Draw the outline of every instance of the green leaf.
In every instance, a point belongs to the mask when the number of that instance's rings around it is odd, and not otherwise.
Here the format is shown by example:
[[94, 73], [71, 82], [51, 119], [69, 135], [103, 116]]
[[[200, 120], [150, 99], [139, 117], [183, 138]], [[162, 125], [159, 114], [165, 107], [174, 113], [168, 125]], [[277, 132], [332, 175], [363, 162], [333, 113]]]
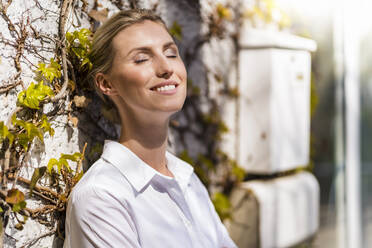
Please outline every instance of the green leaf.
[[185, 150], [179, 155], [180, 159], [181, 159], [190, 164], [193, 165], [194, 163], [193, 159], [190, 157], [187, 150]]
[[70, 54], [72, 53], [73, 54], [80, 59], [81, 63], [81, 67], [85, 66], [83, 65], [88, 65], [89, 69], [91, 69], [92, 65], [88, 57], [88, 54], [91, 48], [91, 43], [90, 38], [92, 34], [92, 32], [88, 29], [82, 28], [84, 29], [74, 31], [73, 33], [68, 32], [66, 35], [67, 47]]
[[20, 92], [18, 95], [18, 101], [21, 105], [34, 109], [39, 109], [40, 100], [41, 101], [42, 101], [48, 96], [53, 96], [54, 94], [53, 90], [48, 86], [43, 84], [43, 80], [36, 85], [32, 82], [29, 87], [25, 90]]
[[221, 120], [220, 120], [218, 124], [218, 129], [221, 133], [225, 133], [229, 132], [229, 130], [226, 124]]
[[213, 169], [214, 167], [212, 160], [211, 160], [203, 155], [201, 154], [198, 155], [198, 160], [203, 164], [207, 166], [208, 169]]
[[49, 160], [47, 167], [48, 172], [51, 173], [54, 166], [55, 165], [57, 165], [58, 167], [59, 161], [57, 159], [53, 158]]
[[182, 41], [182, 28], [178, 23], [177, 21], [174, 21], [172, 25], [169, 29], [170, 34], [178, 40]]
[[13, 205], [12, 209], [14, 212], [18, 212], [26, 207], [27, 203], [24, 201], [22, 201]]
[[73, 153], [75, 154], [64, 154], [62, 153], [59, 159], [60, 160], [58, 160], [54, 158], [50, 159], [48, 164], [47, 167], [48, 172], [51, 173], [52, 170], [55, 165], [57, 165], [57, 169], [58, 173], [60, 173], [63, 166], [64, 167], [70, 172], [71, 172], [71, 169], [69, 165], [67, 160], [70, 160], [75, 162], [79, 162], [82, 158], [83, 155], [81, 153], [77, 152]]
[[10, 132], [9, 131], [7, 127], [2, 120], [0, 123], [0, 142], [4, 140], [6, 138], [8, 138], [10, 144], [12, 144], [14, 140], [14, 135]]
[[40, 129], [31, 123], [28, 123], [29, 133], [28, 133], [30, 138], [38, 137], [40, 141], [44, 142], [43, 141], [43, 134]]
[[21, 135], [20, 133], [17, 137], [18, 142], [25, 150], [26, 152], [28, 149], [28, 144], [32, 141], [28, 136], [27, 134], [23, 133]]
[[13, 188], [13, 189], [8, 190], [7, 194], [6, 199], [5, 199], [7, 203], [12, 204], [16, 204], [21, 202], [25, 200], [25, 198], [23, 192], [17, 189]]
[[47, 67], [44, 63], [39, 63], [36, 71], [39, 71], [45, 78], [51, 82], [56, 78], [60, 78], [61, 76], [61, 67], [59, 63], [57, 62], [52, 58], [51, 57], [50, 62]]
[[40, 167], [35, 169], [31, 179], [30, 188], [30, 196], [32, 193], [33, 189], [36, 185], [39, 179], [44, 175], [47, 168], [44, 166], [42, 167]]
[[39, 102], [34, 98], [27, 98], [26, 94], [28, 89], [32, 89], [34, 88], [34, 84], [32, 82], [31, 84], [27, 90], [21, 91], [18, 95], [18, 101], [20, 104], [30, 108], [37, 109], [39, 109]]
[[90, 157], [96, 157], [100, 155], [101, 154], [102, 154], [103, 147], [101, 143], [97, 142], [91, 147], [89, 154], [87, 155]]
[[43, 132], [50, 132], [48, 133], [52, 136], [54, 136], [55, 131], [54, 130], [51, 126], [50, 122], [48, 122], [47, 116], [44, 114], [43, 114], [41, 119], [41, 123], [40, 128], [41, 128], [45, 131]]
[[242, 181], [243, 180], [245, 176], [245, 172], [244, 169], [236, 165], [234, 165], [232, 169], [232, 173], [235, 175], [238, 180], [238, 181]]
[[226, 7], [224, 6], [220, 3], [218, 3], [217, 6], [217, 13], [220, 18], [223, 19], [231, 20], [232, 14], [231, 16], [231, 11]]
[[84, 58], [81, 64], [81, 67], [85, 67], [83, 66], [88, 65], [89, 70], [91, 70], [93, 65], [89, 58], [87, 57], [85, 58]]
[[13, 125], [17, 125], [25, 129], [26, 133], [22, 133], [17, 136], [17, 138], [20, 144], [27, 150], [27, 146], [29, 142], [32, 142], [35, 137], [38, 137], [43, 143], [43, 133], [41, 129], [33, 124], [34, 123], [24, 121], [19, 119], [16, 119], [15, 115], [12, 116], [12, 121]]
[[82, 48], [78, 47], [75, 48], [75, 47], [71, 49], [77, 57], [81, 59], [84, 55], [84, 50]]
[[71, 44], [72, 42], [73, 44], [74, 38], [74, 37], [72, 33], [71, 32], [67, 32], [66, 35], [66, 41]]
[[28, 219], [28, 216], [24, 215], [23, 214], [23, 219], [22, 223], [25, 224]]
[[4, 212], [3, 211], [3, 210], [0, 206], [0, 213]]
[[62, 168], [62, 166], [65, 166], [70, 172], [70, 168], [68, 163], [66, 159], [61, 157], [59, 160], [59, 162], [57, 166], [58, 166], [57, 168], [58, 170], [58, 172], [59, 174]]
[[214, 194], [212, 198], [212, 201], [215, 207], [216, 211], [219, 215], [222, 220], [227, 218], [230, 216], [230, 212], [231, 204], [229, 200], [225, 194], [218, 192]]
[[73, 153], [75, 154], [61, 154], [61, 158], [67, 159], [75, 162], [81, 161], [79, 160], [82, 158], [82, 154], [78, 152]]

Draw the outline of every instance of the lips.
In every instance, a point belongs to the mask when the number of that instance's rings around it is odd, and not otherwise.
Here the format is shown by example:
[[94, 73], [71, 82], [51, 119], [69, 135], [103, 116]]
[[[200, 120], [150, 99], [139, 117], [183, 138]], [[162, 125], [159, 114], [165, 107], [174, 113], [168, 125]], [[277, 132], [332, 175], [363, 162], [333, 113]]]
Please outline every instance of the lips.
[[178, 83], [174, 81], [166, 81], [161, 83], [160, 83], [149, 89], [153, 91], [162, 92], [173, 91], [178, 85]]

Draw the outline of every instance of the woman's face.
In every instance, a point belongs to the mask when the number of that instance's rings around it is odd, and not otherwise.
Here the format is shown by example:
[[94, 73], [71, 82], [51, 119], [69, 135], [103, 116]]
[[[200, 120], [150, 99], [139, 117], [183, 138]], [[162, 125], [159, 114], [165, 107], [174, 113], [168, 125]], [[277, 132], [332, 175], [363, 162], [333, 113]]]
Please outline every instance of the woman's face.
[[116, 99], [118, 109], [123, 108], [125, 112], [128, 108], [136, 113], [148, 114], [149, 113], [160, 112], [170, 114], [175, 112], [181, 109], [185, 100], [186, 94], [186, 85], [187, 75], [185, 67], [178, 53], [178, 50], [172, 38], [166, 30], [161, 24], [147, 20], [141, 23], [135, 24], [119, 32], [113, 40], [114, 53], [113, 64], [110, 72], [106, 75], [108, 80], [112, 85], [114, 92], [111, 96]]

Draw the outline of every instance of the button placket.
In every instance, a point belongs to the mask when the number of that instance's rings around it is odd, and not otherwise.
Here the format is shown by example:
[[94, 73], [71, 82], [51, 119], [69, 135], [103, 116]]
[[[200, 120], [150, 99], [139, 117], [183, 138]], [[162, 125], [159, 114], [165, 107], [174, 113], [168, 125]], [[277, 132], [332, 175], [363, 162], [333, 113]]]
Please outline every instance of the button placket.
[[190, 210], [185, 197], [180, 186], [176, 180], [168, 181], [168, 185], [167, 190], [170, 197], [173, 200], [177, 207], [176, 208], [182, 221], [184, 224], [193, 245], [192, 247], [200, 247], [201, 243], [201, 241], [195, 228], [193, 217]]

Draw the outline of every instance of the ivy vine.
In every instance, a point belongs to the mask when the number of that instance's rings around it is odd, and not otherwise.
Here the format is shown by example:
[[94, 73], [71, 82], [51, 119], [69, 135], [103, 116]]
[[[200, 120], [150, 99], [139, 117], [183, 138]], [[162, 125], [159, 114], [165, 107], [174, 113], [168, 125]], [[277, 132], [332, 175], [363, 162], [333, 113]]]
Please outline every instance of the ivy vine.
[[[63, 240], [64, 236], [64, 222], [67, 200], [71, 191], [83, 174], [83, 161], [100, 152], [103, 148], [100, 143], [90, 144], [90, 150], [86, 152], [87, 142], [82, 150], [71, 154], [60, 154], [34, 170], [30, 180], [20, 176], [20, 172], [27, 162], [27, 155], [35, 145], [43, 144], [45, 135], [51, 137], [55, 134], [52, 118], [65, 113], [76, 128], [79, 119], [73, 115], [73, 108], [83, 109], [93, 100], [86, 96], [95, 97], [95, 101], [100, 101], [94, 94], [86, 80], [88, 73], [92, 66], [89, 56], [92, 35], [98, 23], [104, 20], [108, 15], [107, 9], [99, 9], [100, 3], [96, 0], [89, 13], [87, 0], [62, 0], [59, 7], [58, 20], [58, 34], [54, 36], [42, 33], [33, 26], [33, 19], [14, 23], [6, 12], [13, 1], [0, 0], [0, 15], [5, 22], [13, 39], [9, 40], [0, 35], [0, 43], [14, 49], [16, 54], [12, 57], [16, 74], [0, 87], [0, 94], [7, 94], [22, 86], [22, 90], [18, 92], [16, 107], [8, 119], [0, 122], [0, 153], [1, 175], [0, 206], [0, 225], [2, 238], [10, 217], [17, 221], [15, 228], [21, 230], [29, 217], [51, 228], [50, 232], [42, 235], [29, 242], [29, 246], [45, 236], [55, 234]], [[190, 78], [188, 82], [188, 96], [184, 106], [184, 115], [188, 123], [198, 123], [200, 129], [194, 130], [189, 126], [181, 126], [177, 118], [171, 122], [172, 131], [177, 132], [184, 150], [177, 155], [193, 165], [196, 173], [208, 189], [216, 188], [212, 196], [213, 202], [222, 219], [229, 218], [232, 210], [228, 198], [230, 191], [246, 176], [235, 160], [221, 150], [220, 141], [229, 130], [223, 120], [217, 99], [201, 93], [200, 85]], [[213, 9], [206, 19], [208, 30], [192, 47], [187, 47], [184, 58], [187, 68], [197, 59], [202, 47], [213, 39], [231, 39], [235, 45], [235, 56], [238, 52], [238, 36], [239, 26], [244, 15], [238, 4], [223, 4], [211, 2]], [[191, 133], [206, 147], [206, 151], [193, 156], [189, 154], [185, 136], [187, 132]], [[233, 99], [239, 97], [239, 89], [235, 87], [231, 88], [228, 83], [221, 75], [214, 73], [214, 77], [222, 86], [221, 95]], [[89, 29], [77, 26], [73, 32], [66, 32], [67, 17], [73, 13], [78, 21], [84, 15], [91, 25]], [[27, 185], [29, 196], [43, 201], [40, 208], [28, 208], [25, 194], [19, 187], [20, 184]], [[33, 81], [27, 83], [22, 81], [22, 59], [34, 70]], [[175, 20], [169, 28], [170, 32], [178, 42], [182, 43], [183, 35], [183, 27]], [[138, 1], [115, 1], [111, 2], [119, 9], [140, 7]], [[106, 110], [102, 109], [102, 114], [110, 121], [112, 117], [112, 106], [106, 106]], [[36, 66], [25, 55], [25, 50], [41, 60]], [[35, 7], [43, 11], [48, 11], [43, 7], [35, 0]], [[40, 42], [40, 46], [33, 45], [29, 42], [31, 38]], [[251, 15], [266, 16], [256, 9]], [[41, 51], [53, 54], [50, 58], [45, 58]], [[203, 70], [207, 73], [212, 73], [205, 64]], [[53, 107], [46, 113], [45, 106], [49, 104]], [[227, 30], [229, 25], [235, 26], [232, 32]], [[206, 110], [201, 110], [200, 105], [206, 106]], [[154, 4], [153, 8], [156, 12], [158, 4]], [[206, 76], [206, 84], [212, 84]], [[190, 116], [190, 109], [194, 114]]]

